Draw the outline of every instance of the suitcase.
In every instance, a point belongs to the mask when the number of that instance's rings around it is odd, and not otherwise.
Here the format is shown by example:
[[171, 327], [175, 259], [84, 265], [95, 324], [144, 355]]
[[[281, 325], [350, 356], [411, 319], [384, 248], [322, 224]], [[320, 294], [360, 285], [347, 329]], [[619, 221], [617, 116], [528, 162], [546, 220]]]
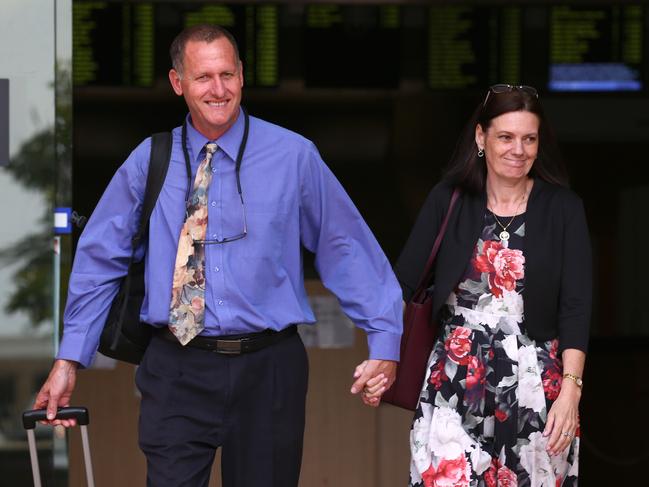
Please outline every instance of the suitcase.
[[[89, 416], [87, 408], [83, 407], [67, 407], [58, 409], [56, 419], [76, 419], [81, 429], [81, 433], [83, 448], [86, 475], [88, 487], [94, 487], [94, 479], [90, 453], [87, 426], [89, 423]], [[42, 487], [34, 431], [37, 422], [46, 419], [46, 409], [25, 411], [23, 414], [23, 426], [27, 432], [32, 470], [35, 487]]]

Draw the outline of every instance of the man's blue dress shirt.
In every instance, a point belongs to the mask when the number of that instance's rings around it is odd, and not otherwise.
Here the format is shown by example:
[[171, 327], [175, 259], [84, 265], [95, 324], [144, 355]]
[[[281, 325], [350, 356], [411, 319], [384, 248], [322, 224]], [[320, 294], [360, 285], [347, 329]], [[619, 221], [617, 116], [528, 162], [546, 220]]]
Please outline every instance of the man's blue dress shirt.
[[[370, 358], [398, 360], [402, 320], [402, 293], [386, 257], [349, 197], [323, 161], [313, 143], [293, 132], [250, 116], [249, 137], [240, 172], [249, 235], [238, 241], [206, 246], [206, 306], [204, 335], [224, 335], [260, 331], [268, 328], [279, 330], [291, 324], [316, 322], [303, 283], [302, 246], [316, 254], [315, 263], [323, 284], [337, 296], [344, 311], [355, 324], [367, 332]], [[57, 358], [77, 361], [87, 367], [95, 356], [99, 336], [121, 279], [126, 273], [131, 251], [131, 239], [138, 227], [150, 154], [150, 138], [146, 138], [131, 154], [115, 174], [89, 220], [78, 243], [64, 317], [64, 334]], [[173, 149], [166, 179], [151, 217], [146, 260], [146, 293], [141, 311], [141, 320], [161, 327], [168, 323], [170, 300], [177, 243], [184, 220], [187, 177], [181, 141], [181, 131], [180, 127], [173, 130]], [[244, 118], [241, 112], [234, 125], [216, 141], [218, 148], [212, 160], [213, 176], [209, 191], [208, 239], [222, 238], [242, 233], [243, 222], [235, 175], [235, 162], [243, 134]], [[210, 141], [193, 128], [188, 116], [187, 121], [188, 147], [193, 175], [204, 156], [204, 145]], [[142, 257], [145, 248], [139, 248], [137, 255]]]

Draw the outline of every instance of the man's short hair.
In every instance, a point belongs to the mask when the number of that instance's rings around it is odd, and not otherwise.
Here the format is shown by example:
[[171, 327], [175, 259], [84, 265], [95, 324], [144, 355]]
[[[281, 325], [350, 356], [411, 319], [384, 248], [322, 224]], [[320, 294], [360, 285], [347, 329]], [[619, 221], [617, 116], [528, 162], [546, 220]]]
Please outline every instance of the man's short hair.
[[192, 41], [209, 43], [217, 39], [225, 37], [230, 42], [234, 49], [236, 62], [240, 62], [239, 51], [236, 40], [230, 32], [224, 28], [220, 26], [212, 24], [200, 24], [186, 28], [178, 34], [172, 43], [170, 49], [170, 55], [173, 67], [182, 78], [184, 55], [185, 49], [187, 42]]

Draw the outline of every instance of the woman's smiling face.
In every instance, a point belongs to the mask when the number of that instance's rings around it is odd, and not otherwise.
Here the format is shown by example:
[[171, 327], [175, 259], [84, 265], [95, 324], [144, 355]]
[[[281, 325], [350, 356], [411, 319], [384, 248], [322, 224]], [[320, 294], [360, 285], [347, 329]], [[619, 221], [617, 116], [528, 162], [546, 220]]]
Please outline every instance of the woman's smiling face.
[[484, 131], [481, 125], [477, 125], [475, 138], [477, 146], [484, 150], [488, 174], [492, 177], [513, 182], [527, 176], [537, 156], [539, 144], [539, 129], [540, 121], [536, 114], [526, 111], [507, 112], [492, 119], [489, 127]]

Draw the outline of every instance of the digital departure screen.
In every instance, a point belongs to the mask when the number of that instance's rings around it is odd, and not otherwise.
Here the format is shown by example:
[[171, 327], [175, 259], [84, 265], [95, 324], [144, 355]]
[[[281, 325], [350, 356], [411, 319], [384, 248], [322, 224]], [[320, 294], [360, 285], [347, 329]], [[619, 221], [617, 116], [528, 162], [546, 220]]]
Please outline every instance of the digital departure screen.
[[73, 6], [73, 81], [75, 85], [118, 85], [151, 86], [154, 76], [154, 17], [152, 4], [136, 4], [101, 2], [75, 2]]
[[434, 89], [461, 89], [487, 86], [499, 82], [520, 84], [521, 74], [521, 7], [515, 7], [436, 6], [429, 9], [428, 30], [428, 85]]
[[307, 5], [305, 14], [304, 54], [304, 79], [306, 87], [356, 87], [397, 88], [400, 79], [401, 27], [399, 6]]
[[261, 86], [275, 86], [278, 82], [278, 7], [274, 5], [234, 5], [212, 4], [204, 5], [187, 3], [189, 4], [175, 4], [166, 8], [180, 13], [180, 19], [181, 23], [169, 40], [168, 45], [173, 40], [173, 36], [186, 27], [198, 24], [209, 23], [219, 25], [229, 30], [237, 40], [244, 65], [245, 80], [247, 85]]
[[278, 7], [273, 5], [235, 5], [188, 3], [156, 3], [88, 2], [78, 1], [73, 4], [73, 69], [75, 86], [131, 86], [150, 87], [157, 78], [166, 78], [170, 65], [168, 48], [175, 36], [185, 27], [201, 23], [214, 23], [227, 28], [237, 39], [244, 66], [246, 84], [256, 86], [276, 86], [278, 82]]
[[623, 5], [621, 6], [556, 6], [551, 8], [550, 19], [550, 56], [549, 89], [556, 91], [638, 91], [643, 89], [642, 71], [643, 53], [643, 7], [638, 5]]
[[494, 83], [529, 84], [552, 91], [639, 91], [645, 89], [645, 79], [648, 73], [644, 52], [647, 41], [644, 32], [649, 22], [648, 9], [641, 5], [566, 5], [448, 4], [427, 6], [422, 4], [365, 5], [236, 3], [228, 4], [194, 1], [102, 1], [74, 0], [73, 5], [73, 73], [75, 86], [120, 86], [149, 87], [166, 78], [170, 65], [168, 48], [173, 39], [184, 27], [200, 23], [218, 24], [230, 30], [238, 41], [246, 85], [256, 87], [279, 87], [284, 78], [301, 82], [305, 88], [397, 89], [401, 86], [423, 85], [434, 91], [483, 89]]

